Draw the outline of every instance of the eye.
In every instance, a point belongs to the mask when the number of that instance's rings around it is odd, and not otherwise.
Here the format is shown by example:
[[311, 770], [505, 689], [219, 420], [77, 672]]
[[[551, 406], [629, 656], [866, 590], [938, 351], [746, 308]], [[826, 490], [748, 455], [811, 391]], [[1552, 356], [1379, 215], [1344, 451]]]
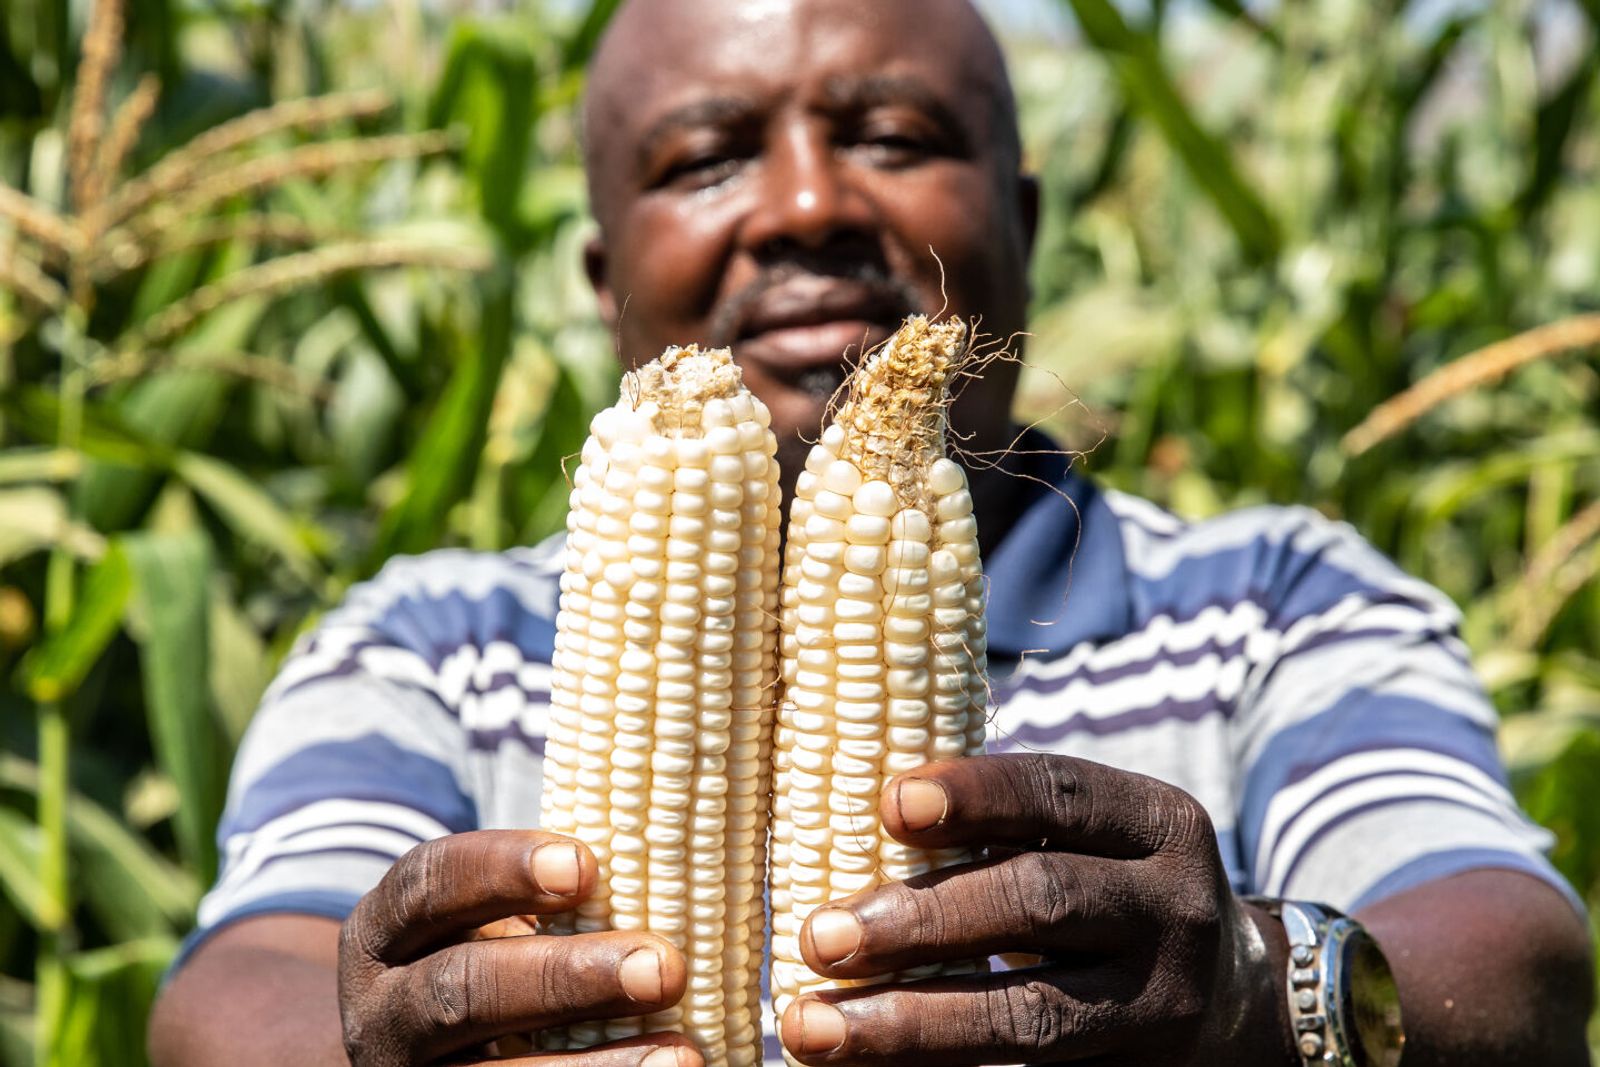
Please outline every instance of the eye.
[[667, 186], [694, 190], [714, 186], [733, 176], [744, 163], [744, 159], [735, 153], [727, 151], [708, 150], [684, 155], [664, 166], [656, 185]]
[[937, 153], [937, 146], [923, 131], [901, 124], [869, 124], [856, 132], [849, 146], [850, 150], [864, 156], [876, 166], [892, 167], [909, 166]]

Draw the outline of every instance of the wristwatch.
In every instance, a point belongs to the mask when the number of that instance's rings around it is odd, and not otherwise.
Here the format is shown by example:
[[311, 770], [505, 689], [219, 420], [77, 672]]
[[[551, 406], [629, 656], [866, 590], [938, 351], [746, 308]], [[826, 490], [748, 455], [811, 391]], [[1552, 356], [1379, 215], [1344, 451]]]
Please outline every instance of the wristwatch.
[[1286, 985], [1293, 1034], [1303, 1067], [1397, 1067], [1404, 1043], [1398, 992], [1389, 966], [1377, 943], [1358, 922], [1325, 905], [1251, 896], [1245, 899], [1282, 921], [1288, 939], [1290, 955]]

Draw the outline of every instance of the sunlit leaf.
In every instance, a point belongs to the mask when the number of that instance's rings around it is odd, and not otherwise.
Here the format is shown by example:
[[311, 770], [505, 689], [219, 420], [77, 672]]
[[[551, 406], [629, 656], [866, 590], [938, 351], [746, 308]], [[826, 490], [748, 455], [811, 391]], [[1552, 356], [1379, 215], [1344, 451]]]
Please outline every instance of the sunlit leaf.
[[82, 456], [68, 449], [16, 447], [0, 454], [0, 485], [37, 481], [48, 482], [68, 481], [76, 477], [82, 468]]
[[119, 629], [132, 587], [132, 576], [126, 556], [119, 546], [114, 545], [101, 560], [88, 571], [66, 627], [46, 638], [27, 660], [22, 673], [30, 696], [41, 702], [58, 702], [74, 692]]
[[103, 551], [103, 541], [97, 533], [71, 518], [66, 500], [54, 489], [43, 487], [26, 487], [0, 490], [0, 567], [41, 550], [59, 545], [78, 557], [96, 557]]
[[1201, 125], [1179, 92], [1162, 58], [1159, 43], [1153, 35], [1133, 29], [1111, 0], [1064, 0], [1076, 15], [1084, 35], [1110, 63], [1128, 97], [1157, 127], [1223, 216], [1246, 252], [1259, 260], [1272, 260], [1279, 250], [1281, 237], [1278, 225], [1262, 198], [1244, 179], [1230, 151]]
[[37, 929], [57, 927], [61, 919], [58, 906], [53, 903], [38, 873], [42, 851], [42, 843], [38, 827], [30, 820], [12, 808], [0, 807], [0, 889]]
[[134, 596], [130, 606], [129, 627], [141, 647], [142, 678], [152, 743], [159, 763], [177, 785], [181, 800], [176, 816], [178, 844], [187, 862], [205, 878], [215, 871], [216, 857], [213, 833], [221, 808], [224, 769], [217, 729], [207, 703], [209, 589], [212, 563], [209, 543], [198, 531], [183, 535], [131, 535], [123, 542], [133, 577]]
[[140, 1007], [152, 1001], [164, 971], [177, 949], [177, 942], [169, 938], [150, 938], [80, 953], [67, 958], [69, 985], [65, 1017], [52, 1045], [52, 1064], [112, 1064], [128, 1062], [129, 1050], [143, 1050], [149, 1015]]

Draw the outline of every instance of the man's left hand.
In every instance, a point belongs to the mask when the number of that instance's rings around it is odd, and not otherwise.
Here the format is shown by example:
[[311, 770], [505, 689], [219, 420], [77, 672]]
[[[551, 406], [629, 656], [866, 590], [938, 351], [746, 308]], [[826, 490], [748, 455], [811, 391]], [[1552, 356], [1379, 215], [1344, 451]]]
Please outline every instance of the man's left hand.
[[919, 1067], [1036, 1062], [1161, 1065], [1293, 1064], [1283, 987], [1282, 935], [1231, 892], [1208, 815], [1193, 797], [1157, 780], [1065, 756], [980, 756], [930, 765], [891, 781], [880, 802], [884, 829], [906, 844], [929, 848], [971, 847], [980, 860], [835, 900], [809, 916], [799, 938], [806, 963], [823, 976], [845, 980], [890, 974], [932, 963], [979, 959], [1002, 953], [1027, 953], [1039, 962], [1019, 970], [841, 990], [801, 997], [783, 1015], [782, 1035], [789, 1052], [808, 1064], [911, 1063]]

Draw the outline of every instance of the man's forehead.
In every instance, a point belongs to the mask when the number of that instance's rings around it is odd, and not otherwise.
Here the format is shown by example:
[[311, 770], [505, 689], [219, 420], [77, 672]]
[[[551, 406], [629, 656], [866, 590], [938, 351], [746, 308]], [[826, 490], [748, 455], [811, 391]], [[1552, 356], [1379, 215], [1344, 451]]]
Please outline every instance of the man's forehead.
[[959, 13], [955, 22], [978, 19], [963, 0], [702, 0], [634, 0], [623, 8], [591, 81], [591, 118], [614, 130], [643, 131], [661, 116], [701, 100], [720, 100], [754, 106], [797, 89], [812, 91], [826, 103], [892, 82], [933, 95], [943, 86], [952, 98], [979, 91], [991, 99], [1004, 75], [972, 41], [972, 34], [929, 8]]

